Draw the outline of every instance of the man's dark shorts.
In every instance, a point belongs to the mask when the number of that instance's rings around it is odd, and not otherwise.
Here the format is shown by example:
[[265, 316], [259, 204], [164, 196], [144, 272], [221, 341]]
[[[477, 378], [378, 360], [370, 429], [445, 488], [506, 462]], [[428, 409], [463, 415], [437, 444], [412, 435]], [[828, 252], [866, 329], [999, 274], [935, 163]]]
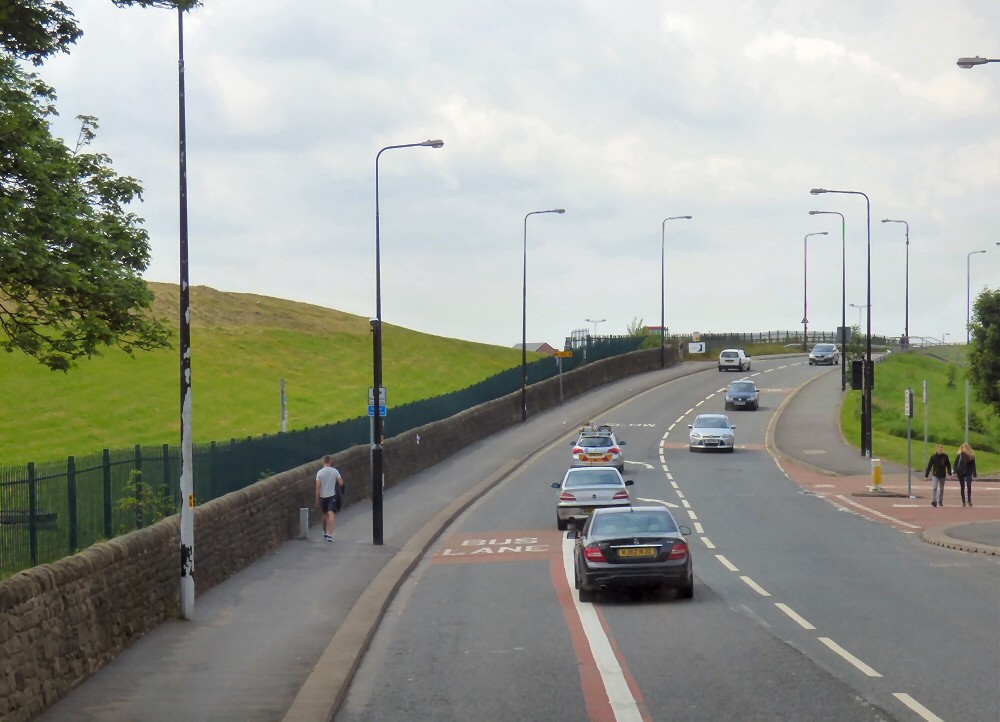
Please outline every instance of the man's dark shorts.
[[329, 497], [321, 497], [320, 500], [321, 509], [323, 513], [335, 513], [339, 511], [340, 506], [337, 495]]

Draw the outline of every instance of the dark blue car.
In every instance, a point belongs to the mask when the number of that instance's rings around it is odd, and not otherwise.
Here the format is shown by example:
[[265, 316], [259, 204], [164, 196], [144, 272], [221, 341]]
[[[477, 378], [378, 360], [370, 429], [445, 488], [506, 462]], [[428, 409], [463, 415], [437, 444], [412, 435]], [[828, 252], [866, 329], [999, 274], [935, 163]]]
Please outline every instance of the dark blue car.
[[726, 393], [725, 402], [725, 410], [742, 409], [758, 410], [759, 406], [759, 390], [752, 381], [742, 380], [731, 383]]

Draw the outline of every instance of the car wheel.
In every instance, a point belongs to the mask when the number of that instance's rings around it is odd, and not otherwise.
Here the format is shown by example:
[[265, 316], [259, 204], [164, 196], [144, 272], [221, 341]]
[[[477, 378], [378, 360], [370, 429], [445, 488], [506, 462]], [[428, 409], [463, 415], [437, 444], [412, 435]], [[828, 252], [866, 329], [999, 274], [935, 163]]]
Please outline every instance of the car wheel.
[[587, 590], [581, 586], [578, 592], [578, 596], [579, 602], [584, 603], [593, 603], [595, 598], [595, 592], [592, 590]]
[[724, 405], [724, 409], [728, 411], [728, 410], [732, 410], [730, 409], [730, 405], [729, 403], [725, 403]]
[[566, 531], [568, 527], [568, 520], [564, 520], [558, 517], [557, 518], [557, 527], [559, 531]]
[[759, 402], [755, 402], [753, 409], [755, 411], [759, 409]]
[[725, 448], [725, 453], [733, 453], [734, 451], [734, 447], [730, 447], [726, 449]]
[[724, 370], [722, 366], [719, 366], [718, 369], [719, 372], [723, 372], [723, 370]]
[[678, 589], [678, 593], [681, 598], [686, 599], [692, 599], [694, 595], [694, 586], [693, 580]]
[[696, 451], [695, 447], [689, 445], [689, 452], [693, 453]]

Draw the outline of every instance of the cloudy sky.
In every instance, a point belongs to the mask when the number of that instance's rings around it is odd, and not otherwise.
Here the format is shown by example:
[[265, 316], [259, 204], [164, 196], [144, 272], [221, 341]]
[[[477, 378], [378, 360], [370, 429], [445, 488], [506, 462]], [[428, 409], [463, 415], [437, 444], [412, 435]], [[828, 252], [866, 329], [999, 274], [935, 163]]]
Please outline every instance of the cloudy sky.
[[[911, 335], [964, 337], [967, 251], [989, 249], [973, 259], [972, 288], [1000, 284], [1000, 75], [1000, 64], [963, 71], [954, 64], [959, 55], [1000, 56], [1000, 4], [994, 0], [594, 2], [283, 0], [209, 0], [186, 18], [192, 283], [308, 301], [367, 316], [374, 313], [374, 158], [381, 146], [441, 137], [446, 146], [386, 152], [381, 165], [384, 319], [423, 331], [508, 345], [520, 340], [522, 219], [528, 211], [565, 206], [567, 214], [531, 217], [528, 229], [528, 339], [557, 344], [587, 318], [607, 319], [599, 331], [620, 333], [635, 316], [658, 324], [660, 220], [689, 213], [694, 219], [667, 223], [667, 325], [675, 331], [755, 331], [796, 328], [802, 318], [803, 234], [827, 230], [831, 235], [810, 239], [809, 290], [811, 328], [832, 330], [841, 318], [839, 218], [807, 216], [809, 209], [844, 211], [847, 219], [848, 303], [864, 304], [865, 203], [859, 196], [809, 196], [813, 187], [865, 190], [872, 200], [873, 323], [876, 332], [897, 335], [903, 330], [905, 244], [902, 225], [878, 223], [884, 217], [908, 220], [911, 228]], [[97, 149], [111, 154], [119, 171], [142, 179], [147, 192], [138, 212], [146, 218], [154, 249], [148, 279], [177, 282], [176, 20], [167, 10], [116, 9], [109, 0], [70, 1], [86, 33], [70, 55], [51, 59], [40, 72], [60, 93], [58, 132], [75, 140], [77, 113], [100, 117]]]

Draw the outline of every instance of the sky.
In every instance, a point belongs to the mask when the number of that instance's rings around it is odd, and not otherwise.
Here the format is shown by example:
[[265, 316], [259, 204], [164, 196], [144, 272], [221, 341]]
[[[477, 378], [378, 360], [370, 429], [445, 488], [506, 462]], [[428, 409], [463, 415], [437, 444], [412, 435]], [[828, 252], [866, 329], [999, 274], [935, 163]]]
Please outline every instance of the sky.
[[[659, 325], [661, 221], [668, 216], [693, 215], [665, 224], [666, 323], [672, 332], [756, 332], [799, 328], [803, 313], [803, 236], [815, 232], [808, 245], [808, 313], [811, 329], [833, 331], [841, 320], [841, 230], [838, 216], [808, 216], [809, 209], [840, 211], [846, 218], [847, 303], [866, 303], [866, 203], [860, 195], [809, 195], [811, 187], [864, 191], [871, 200], [872, 323], [878, 334], [899, 335], [904, 331], [906, 244], [903, 224], [879, 223], [884, 218], [907, 220], [910, 228], [910, 335], [959, 340], [965, 336], [967, 252], [986, 249], [971, 258], [973, 293], [1000, 280], [1000, 63], [962, 71], [954, 60], [969, 55], [1000, 57], [1000, 4], [994, 0], [597, 2], [285, 0], [208, 0], [185, 19], [191, 284], [300, 300], [372, 317], [375, 311], [375, 156], [382, 146], [441, 138], [445, 147], [387, 150], [379, 163], [383, 319], [421, 331], [504, 345], [520, 342], [524, 214], [563, 207], [567, 213], [532, 216], [527, 225], [527, 341], [558, 344], [588, 319], [605, 319], [597, 333], [623, 333], [633, 319]], [[95, 150], [111, 154], [117, 170], [144, 182], [144, 202], [136, 208], [151, 235], [150, 281], [178, 281], [176, 15], [167, 10], [118, 9], [108, 0], [70, 1], [85, 34], [69, 54], [50, 59], [39, 71], [59, 94], [56, 133], [75, 142], [77, 113], [99, 116]], [[848, 325], [858, 323], [858, 310], [847, 308]]]

